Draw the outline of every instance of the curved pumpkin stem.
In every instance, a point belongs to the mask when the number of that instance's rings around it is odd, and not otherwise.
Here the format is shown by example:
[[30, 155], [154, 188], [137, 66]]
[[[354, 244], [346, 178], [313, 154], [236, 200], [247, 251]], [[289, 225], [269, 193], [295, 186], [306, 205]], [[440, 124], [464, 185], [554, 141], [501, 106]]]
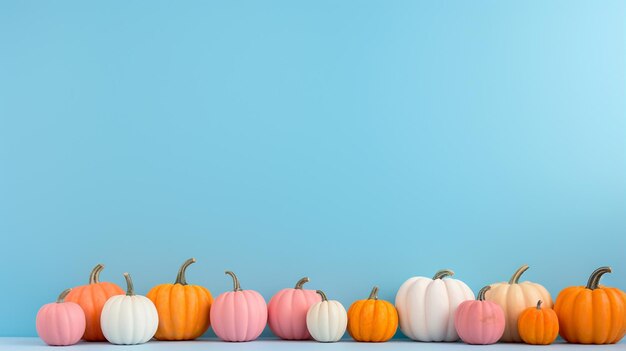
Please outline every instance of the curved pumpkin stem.
[[328, 301], [326, 294], [322, 291], [320, 290], [316, 290], [316, 293], [320, 295], [322, 299], [322, 301]]
[[124, 275], [127, 285], [127, 289], [126, 294], [127, 296], [131, 296], [135, 295], [133, 283], [131, 277], [129, 273], [124, 273]]
[[63, 303], [66, 297], [70, 292], [73, 289], [69, 288], [71, 289], [67, 289], [60, 293], [60, 295], [58, 297], [56, 302], [59, 303]]
[[378, 296], [377, 296], [379, 288], [377, 287], [379, 286], [374, 286], [368, 298], [369, 299], [371, 299], [378, 300]]
[[308, 277], [303, 277], [297, 282], [294, 289], [303, 289], [303, 286], [304, 284], [309, 282], [310, 281]]
[[191, 258], [187, 260], [186, 260], [180, 268], [177, 275], [176, 279], [175, 284], [187, 285], [186, 277], [185, 276], [185, 272], [188, 266], [196, 262], [195, 258]]
[[524, 265], [517, 269], [516, 271], [510, 279], [509, 282], [509, 284], [518, 284], [519, 280], [521, 276], [525, 271], [529, 269], [529, 265], [525, 264]]
[[434, 274], [433, 280], [439, 279], [443, 279], [444, 277], [453, 276], [454, 274], [455, 273], [451, 270], [446, 269], [438, 271], [435, 275]]
[[231, 271], [225, 271], [225, 274], [229, 275], [232, 277], [233, 281], [233, 291], [242, 291], [239, 281], [236, 275]]
[[92, 270], [90, 274], [89, 280], [89, 284], [95, 284], [99, 283], [99, 276], [102, 270], [104, 269], [104, 265], [102, 264], [97, 264]]
[[491, 289], [491, 286], [489, 285], [486, 286], [480, 289], [479, 293], [478, 291], [477, 300], [480, 301], [484, 301], [485, 299], [485, 295], [487, 291]]
[[536, 307], [537, 310], [541, 310], [542, 300], [538, 300]]
[[612, 273], [612, 269], [608, 266], [604, 266], [597, 269], [590, 275], [586, 288], [589, 289], [593, 290], [598, 288], [600, 279], [604, 274], [608, 273]]

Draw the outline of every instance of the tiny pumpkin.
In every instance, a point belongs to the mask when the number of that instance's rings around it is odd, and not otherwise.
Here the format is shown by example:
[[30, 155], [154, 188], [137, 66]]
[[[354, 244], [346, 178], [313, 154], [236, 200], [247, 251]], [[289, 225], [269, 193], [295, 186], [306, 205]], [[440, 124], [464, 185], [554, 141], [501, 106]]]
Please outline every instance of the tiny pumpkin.
[[86, 323], [85, 314], [78, 304], [71, 302], [66, 302], [65, 299], [71, 289], [67, 289], [61, 293], [57, 299], [56, 303], [50, 303], [41, 307], [37, 314], [36, 321], [36, 329], [39, 336], [46, 344], [53, 346], [66, 346], [76, 344], [81, 338], [85, 331]]
[[334, 300], [329, 300], [322, 290], [315, 291], [321, 296], [321, 301], [312, 305], [307, 313], [306, 321], [308, 330], [313, 338], [319, 342], [336, 342], [340, 340], [345, 333], [347, 325], [347, 313], [341, 302]]
[[268, 307], [268, 323], [270, 328], [273, 333], [282, 339], [289, 340], [305, 340], [311, 338], [306, 325], [306, 315], [311, 305], [320, 301], [320, 297], [314, 290], [304, 289], [303, 285], [309, 281], [309, 277], [304, 277], [297, 282], [294, 288], [289, 288], [283, 289], [274, 295], [270, 300]]
[[548, 345], [554, 342], [558, 336], [559, 326], [558, 318], [554, 310], [549, 308], [542, 308], [542, 301], [538, 300], [536, 307], [526, 308], [520, 315], [518, 321], [518, 329], [520, 337], [525, 343], [535, 345]]
[[102, 332], [100, 323], [102, 310], [104, 305], [109, 298], [116, 295], [124, 295], [124, 290], [116, 284], [109, 282], [100, 282], [99, 279], [100, 274], [105, 266], [101, 264], [97, 264], [91, 272], [88, 285], [79, 286], [72, 289], [65, 299], [65, 301], [77, 303], [83, 309], [86, 319], [86, 327], [83, 339], [87, 341], [104, 341], [106, 340]]
[[490, 288], [490, 286], [485, 286], [479, 292], [476, 300], [470, 300], [462, 302], [458, 307], [455, 313], [455, 327], [458, 334], [462, 341], [468, 344], [484, 345], [496, 343], [501, 337], [505, 328], [505, 316], [501, 307], [496, 303], [489, 301], [485, 301], [485, 294]]
[[379, 300], [377, 295], [378, 291], [378, 287], [374, 286], [367, 300], [358, 300], [351, 305], [348, 311], [348, 322], [347, 329], [352, 338], [357, 341], [368, 342], [386, 342], [394, 336], [398, 326], [398, 316], [397, 311], [394, 306], [390, 302], [383, 300]]
[[626, 333], [626, 293], [617, 288], [598, 285], [601, 277], [605, 274], [613, 272], [610, 267], [600, 267], [593, 272], [589, 278], [586, 286], [576, 286], [568, 287], [561, 291], [557, 297], [554, 309], [558, 317], [561, 337], [570, 343], [591, 344], [613, 344], [619, 342]]
[[209, 328], [210, 322], [210, 309], [213, 299], [209, 290], [199, 285], [189, 285], [186, 280], [185, 273], [188, 266], [196, 262], [195, 258], [190, 258], [183, 263], [179, 270], [174, 284], [163, 284], [153, 287], [146, 296], [155, 304], [159, 315], [159, 325], [154, 338], [161, 340], [190, 340], [195, 339], [200, 336]]

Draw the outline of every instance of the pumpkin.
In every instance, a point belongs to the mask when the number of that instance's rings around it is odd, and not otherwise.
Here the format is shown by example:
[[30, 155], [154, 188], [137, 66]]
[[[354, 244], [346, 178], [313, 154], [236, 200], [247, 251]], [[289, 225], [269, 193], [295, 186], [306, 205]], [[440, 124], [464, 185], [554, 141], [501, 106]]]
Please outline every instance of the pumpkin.
[[347, 314], [345, 309], [341, 303], [335, 300], [329, 300], [322, 290], [315, 291], [321, 296], [321, 301], [313, 304], [307, 312], [306, 319], [307, 328], [312, 337], [317, 341], [322, 342], [335, 342], [340, 340], [345, 333], [347, 325]]
[[53, 346], [64, 346], [76, 344], [81, 338], [85, 332], [86, 322], [85, 315], [82, 309], [78, 304], [71, 302], [66, 302], [65, 299], [71, 289], [67, 289], [58, 296], [56, 303], [52, 303], [46, 304], [39, 309], [36, 318], [36, 329], [39, 336], [46, 344]]
[[357, 341], [366, 342], [383, 342], [387, 341], [393, 337], [398, 327], [398, 314], [394, 306], [390, 302], [383, 300], [379, 300], [377, 295], [378, 291], [378, 287], [374, 286], [368, 298], [369, 299], [355, 301], [350, 307], [348, 311], [348, 320], [347, 329], [352, 338]]
[[144, 343], [150, 340], [154, 335], [159, 324], [158, 313], [155, 306], [151, 300], [144, 296], [139, 295], [135, 295], [132, 279], [128, 273], [123, 273], [127, 284], [127, 290], [126, 295], [120, 295], [114, 296], [108, 299], [103, 308], [101, 316], [101, 323], [102, 331], [107, 340], [114, 344], [132, 345]]
[[529, 268], [528, 265], [523, 265], [512, 276], [508, 283], [504, 282], [491, 284], [491, 289], [486, 292], [485, 299], [496, 303], [501, 306], [504, 312], [506, 320], [505, 331], [500, 341], [505, 342], [523, 342], [518, 331], [518, 318], [522, 311], [530, 307], [535, 307], [538, 300], [542, 300], [545, 307], [552, 308], [553, 302], [549, 292], [542, 285], [528, 281], [519, 283], [520, 276]]
[[282, 339], [291, 340], [305, 340], [311, 337], [306, 325], [306, 315], [311, 305], [320, 301], [320, 296], [313, 290], [303, 289], [303, 285], [309, 281], [309, 278], [305, 277], [297, 282], [294, 288], [290, 288], [282, 289], [271, 298], [268, 307], [268, 323], [271, 330], [274, 334]]
[[263, 297], [257, 292], [253, 290], [242, 290], [237, 276], [232, 271], [226, 271], [225, 274], [230, 275], [233, 280], [233, 291], [223, 293], [217, 297], [211, 307], [210, 318], [215, 334], [221, 339], [225, 341], [239, 342], [255, 340], [261, 334], [267, 323], [267, 306]]
[[458, 307], [455, 314], [455, 327], [458, 334], [462, 341], [468, 344], [486, 345], [496, 343], [501, 337], [505, 328], [505, 316], [501, 307], [496, 303], [489, 301], [485, 301], [485, 294], [490, 288], [490, 286], [485, 286], [479, 292], [476, 301], [464, 301]]
[[454, 272], [447, 270], [441, 270], [435, 274], [432, 279], [425, 277], [412, 277], [402, 284], [396, 296], [395, 304], [398, 311], [400, 329], [409, 338], [419, 341], [444, 341], [451, 342], [459, 339], [458, 335], [454, 326], [454, 316], [458, 305], [467, 300], [474, 300], [474, 293], [466, 284], [459, 280], [445, 277], [453, 276]]
[[81, 286], [73, 288], [65, 300], [69, 302], [76, 302], [83, 310], [86, 317], [86, 327], [83, 339], [87, 341], [106, 341], [101, 329], [100, 320], [102, 309], [107, 300], [112, 296], [124, 294], [124, 290], [116, 284], [109, 282], [100, 282], [99, 279], [100, 272], [104, 269], [104, 265], [98, 263], [91, 272], [88, 285]]
[[605, 274], [611, 272], [611, 267], [600, 267], [591, 274], [586, 286], [579, 286], [567, 287], [559, 293], [556, 300], [555, 311], [558, 317], [561, 337], [570, 343], [593, 344], [611, 344], [619, 342], [626, 333], [626, 295], [621, 289], [599, 285], [600, 278]]
[[186, 280], [185, 273], [188, 266], [196, 262], [195, 258], [190, 258], [183, 263], [179, 270], [174, 284], [163, 284], [153, 287], [146, 296], [154, 303], [157, 309], [159, 317], [159, 324], [154, 338], [161, 340], [192, 340], [202, 335], [209, 328], [210, 320], [210, 309], [213, 299], [210, 291], [201, 286], [195, 285], [188, 285]]
[[535, 345], [548, 345], [554, 342], [558, 336], [559, 326], [558, 318], [554, 309], [542, 308], [542, 301], [538, 300], [536, 307], [526, 308], [520, 315], [518, 321], [518, 331], [521, 338], [525, 343]]

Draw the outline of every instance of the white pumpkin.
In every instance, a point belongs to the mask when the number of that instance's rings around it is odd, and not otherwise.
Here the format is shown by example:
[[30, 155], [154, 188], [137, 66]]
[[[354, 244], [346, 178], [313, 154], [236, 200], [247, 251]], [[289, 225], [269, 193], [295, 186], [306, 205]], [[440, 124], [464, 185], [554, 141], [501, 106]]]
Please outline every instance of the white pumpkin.
[[501, 306], [505, 314], [505, 330], [503, 335], [500, 339], [501, 342], [523, 342], [518, 331], [518, 319], [523, 310], [537, 305], [537, 301], [541, 300], [544, 308], [553, 308], [553, 301], [550, 294], [545, 287], [539, 284], [528, 281], [519, 283], [520, 276], [530, 267], [527, 265], [523, 265], [516, 271], [508, 282], [495, 283], [490, 285], [492, 287], [485, 293], [485, 300], [494, 302]]
[[110, 297], [104, 305], [101, 315], [101, 326], [103, 334], [108, 341], [114, 344], [122, 344], [129, 345], [145, 343], [151, 339], [156, 332], [158, 325], [158, 314], [155, 306], [151, 300], [144, 296], [134, 294], [133, 284], [129, 273], [123, 273], [127, 283], [127, 291], [126, 295], [118, 295]]
[[419, 341], [441, 341], [452, 342], [459, 339], [454, 323], [454, 316], [458, 305], [465, 301], [474, 299], [474, 293], [465, 283], [459, 280], [450, 278], [442, 279], [455, 273], [449, 270], [443, 270], [436, 273], [433, 279], [425, 277], [412, 277], [402, 284], [396, 296], [395, 304], [398, 311], [400, 328], [407, 337]]
[[340, 340], [343, 336], [346, 330], [347, 324], [347, 313], [343, 305], [339, 302], [335, 300], [328, 300], [326, 296], [321, 290], [315, 291], [322, 296], [322, 301], [314, 304], [310, 307], [307, 313], [306, 320], [307, 328], [312, 337], [317, 341], [322, 342], [335, 342]]

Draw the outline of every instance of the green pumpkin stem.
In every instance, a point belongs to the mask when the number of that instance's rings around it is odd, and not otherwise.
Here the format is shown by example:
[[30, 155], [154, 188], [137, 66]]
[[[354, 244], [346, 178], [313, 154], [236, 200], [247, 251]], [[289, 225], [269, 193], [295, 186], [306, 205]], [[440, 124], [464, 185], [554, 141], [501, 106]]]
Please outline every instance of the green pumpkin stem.
[[134, 296], [135, 294], [133, 283], [131, 277], [129, 273], [125, 273], [123, 274], [126, 281], [127, 287], [126, 295], [129, 296]]
[[188, 266], [196, 262], [195, 258], [190, 258], [183, 263], [178, 272], [176, 279], [175, 284], [187, 285], [187, 283], [185, 273]]
[[608, 266], [604, 266], [597, 269], [590, 275], [586, 288], [589, 289], [593, 290], [598, 288], [600, 279], [604, 274], [608, 273], [612, 273], [612, 269]]
[[304, 284], [309, 282], [310, 281], [308, 277], [303, 277], [297, 282], [294, 289], [303, 289], [303, 286]]
[[56, 302], [59, 303], [63, 303], [66, 297], [70, 292], [73, 289], [69, 288], [71, 289], [67, 289], [63, 291], [62, 291], [58, 297]]
[[89, 284], [95, 284], [99, 283], [99, 276], [102, 270], [104, 269], [104, 265], [102, 264], [97, 264], [92, 270], [90, 274], [89, 280]]
[[480, 301], [484, 301], [485, 299], [485, 295], [487, 291], [491, 289], [491, 286], [489, 285], [486, 286], [480, 289], [479, 293], [478, 291], [477, 300]]
[[521, 276], [525, 271], [529, 269], [529, 265], [525, 264], [524, 265], [517, 269], [516, 271], [510, 279], [509, 282], [509, 284], [518, 284], [519, 280]]
[[434, 274], [433, 280], [439, 279], [443, 279], [444, 277], [453, 276], [454, 274], [455, 273], [451, 270], [446, 269], [438, 271], [435, 275]]
[[368, 299], [372, 300], [370, 299], [378, 300], [378, 296], [377, 296], [379, 288], [377, 287], [379, 286], [374, 286], [368, 298]]
[[316, 290], [316, 293], [320, 295], [323, 302], [324, 301], [328, 301], [328, 299], [326, 295], [323, 291], [319, 290]]
[[240, 283], [236, 275], [231, 271], [225, 271], [225, 274], [229, 275], [232, 277], [233, 281], [233, 291], [242, 291], [241, 286], [240, 288]]

